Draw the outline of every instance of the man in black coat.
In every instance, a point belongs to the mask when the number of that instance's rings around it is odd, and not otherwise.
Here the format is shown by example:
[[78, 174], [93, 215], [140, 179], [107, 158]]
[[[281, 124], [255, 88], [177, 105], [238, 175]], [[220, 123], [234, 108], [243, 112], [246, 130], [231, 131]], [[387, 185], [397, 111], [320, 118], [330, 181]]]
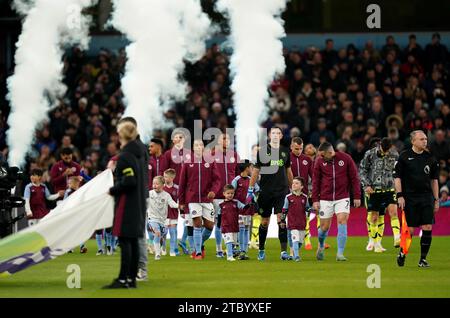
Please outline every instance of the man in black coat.
[[144, 170], [142, 163], [145, 156], [143, 149], [136, 140], [137, 136], [137, 131], [136, 126], [129, 122], [123, 122], [118, 125], [118, 129], [121, 145], [121, 151], [118, 157], [115, 172], [115, 185], [110, 189], [109, 193], [115, 197], [115, 209], [113, 227], [113, 235], [118, 236], [121, 249], [121, 266], [118, 278], [103, 288], [136, 288], [136, 277], [138, 269], [139, 251], [138, 239], [144, 236], [146, 206], [146, 193], [149, 190], [144, 187], [145, 183]]

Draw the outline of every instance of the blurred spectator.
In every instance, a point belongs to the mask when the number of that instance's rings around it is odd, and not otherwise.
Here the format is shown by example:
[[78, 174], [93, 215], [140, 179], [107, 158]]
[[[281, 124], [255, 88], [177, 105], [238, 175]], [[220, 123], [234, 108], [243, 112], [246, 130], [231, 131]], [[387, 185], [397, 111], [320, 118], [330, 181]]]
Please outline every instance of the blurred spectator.
[[80, 161], [81, 159], [81, 155], [79, 149], [72, 144], [72, 138], [68, 135], [64, 135], [61, 140], [61, 145], [56, 152], [55, 157], [60, 157], [60, 153], [63, 148], [71, 148], [73, 152], [73, 154], [75, 161]]
[[446, 140], [446, 134], [444, 130], [440, 129], [439, 129], [435, 131], [434, 136], [434, 140], [430, 142], [429, 148], [431, 152], [436, 158], [440, 163], [441, 168], [446, 166], [446, 164], [450, 158], [450, 144], [448, 140]]
[[389, 53], [394, 52], [396, 58], [399, 58], [400, 54], [400, 49], [398, 45], [397, 45], [393, 36], [392, 35], [388, 35], [390, 36], [387, 36], [385, 45], [382, 48], [382, 54], [381, 54], [383, 58], [386, 58]]
[[415, 59], [421, 63], [423, 63], [423, 51], [422, 47], [418, 44], [416, 40], [416, 36], [412, 33], [409, 37], [409, 41], [408, 44], [403, 51], [403, 56], [404, 56], [403, 60], [405, 60], [408, 55], [412, 54], [415, 58]]
[[326, 119], [322, 117], [318, 119], [317, 124], [317, 130], [312, 133], [310, 138], [310, 142], [316, 147], [318, 147], [322, 142], [327, 141], [333, 144], [334, 144], [335, 140], [335, 136], [334, 135], [331, 131], [327, 129], [327, 126]]
[[[432, 41], [422, 49], [413, 34], [409, 36], [409, 44], [401, 49], [392, 36], [387, 36], [385, 45], [379, 51], [370, 40], [361, 48], [351, 43], [336, 50], [333, 39], [327, 39], [321, 48], [310, 46], [301, 52], [298, 46], [283, 49], [286, 66], [285, 72], [276, 78], [269, 87], [268, 114], [263, 126], [269, 128], [275, 125], [280, 126], [286, 136], [301, 136], [306, 143], [317, 145], [326, 140], [336, 145], [342, 143], [357, 163], [368, 149], [371, 138], [389, 135], [398, 151], [410, 146], [409, 133], [414, 129], [423, 129], [428, 132], [430, 149], [441, 159], [442, 172], [448, 173], [450, 166], [448, 160], [448, 141], [450, 137], [449, 77], [450, 67], [447, 48], [440, 43], [440, 34], [432, 35]], [[47, 170], [61, 154], [62, 149], [70, 148], [76, 161], [81, 163], [90, 176], [105, 168], [108, 159], [119, 151], [119, 143], [115, 127], [125, 110], [124, 99], [120, 80], [125, 71], [126, 51], [122, 48], [116, 53], [103, 48], [96, 56], [88, 56], [78, 48], [74, 48], [63, 57], [64, 82], [67, 86], [67, 94], [57, 101], [57, 105], [49, 114], [49, 122], [37, 133], [35, 146], [31, 149], [26, 167], [42, 167]], [[188, 84], [189, 92], [185, 102], [177, 102], [164, 114], [167, 123], [193, 130], [193, 121], [198, 118], [203, 124], [203, 130], [209, 127], [217, 127], [222, 130], [234, 126], [236, 115], [233, 105], [228, 52], [223, 52], [218, 44], [212, 44], [197, 63], [187, 63], [184, 76]], [[8, 110], [2, 108], [0, 116], [0, 150], [7, 157], [6, 136]], [[154, 130], [152, 137], [170, 141], [171, 129]]]
[[40, 154], [36, 162], [39, 170], [45, 171], [49, 169], [56, 161], [55, 157], [51, 154], [51, 152], [50, 147], [46, 145], [42, 145], [42, 146], [40, 150]]
[[49, 131], [48, 127], [44, 127], [40, 132], [38, 136], [38, 141], [36, 145], [37, 150], [40, 152], [41, 148], [45, 145], [49, 148], [50, 152], [54, 152], [57, 148], [57, 144], [50, 134], [50, 129]]
[[440, 207], [450, 207], [449, 189], [447, 186], [443, 186], [440, 190], [440, 198], [439, 203], [440, 201]]
[[449, 172], [444, 169], [441, 169], [439, 173], [439, 187], [446, 186], [450, 185], [449, 184]]
[[440, 34], [435, 32], [432, 36], [432, 42], [426, 46], [425, 50], [426, 60], [426, 66], [428, 71], [431, 71], [434, 66], [441, 63], [445, 63], [447, 59], [448, 53], [447, 47], [446, 46], [441, 44], [440, 41]]
[[392, 145], [394, 146], [398, 153], [400, 153], [404, 148], [404, 144], [400, 139], [399, 132], [397, 128], [396, 127], [393, 127], [389, 128], [387, 137], [392, 141]]

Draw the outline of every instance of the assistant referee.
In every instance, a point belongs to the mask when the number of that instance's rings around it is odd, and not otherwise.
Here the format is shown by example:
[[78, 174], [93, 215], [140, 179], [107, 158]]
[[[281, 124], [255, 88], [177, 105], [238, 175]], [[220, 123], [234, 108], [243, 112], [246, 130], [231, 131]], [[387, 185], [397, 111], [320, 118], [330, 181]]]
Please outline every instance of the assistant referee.
[[[410, 230], [411, 236], [414, 232], [414, 228], [421, 226], [422, 230], [421, 245], [421, 255], [418, 267], [430, 267], [426, 259], [428, 253], [431, 245], [432, 237], [432, 225], [434, 218], [434, 214], [439, 210], [438, 189], [439, 165], [436, 159], [427, 150], [427, 137], [422, 130], [416, 130], [410, 134], [412, 146], [413, 147], [402, 152], [395, 166], [394, 176], [395, 180], [395, 186], [399, 208], [405, 211], [406, 220]], [[404, 266], [406, 256], [401, 248], [397, 259], [398, 266]]]

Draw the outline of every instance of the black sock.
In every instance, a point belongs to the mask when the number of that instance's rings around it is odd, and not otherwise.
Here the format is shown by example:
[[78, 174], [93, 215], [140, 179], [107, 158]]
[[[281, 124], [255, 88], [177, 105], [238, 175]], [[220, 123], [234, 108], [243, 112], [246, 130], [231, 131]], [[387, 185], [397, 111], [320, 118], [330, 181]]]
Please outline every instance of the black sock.
[[432, 237], [432, 233], [431, 229], [430, 231], [423, 230], [420, 244], [421, 242], [421, 259], [426, 259], [428, 253], [431, 245]]
[[264, 250], [265, 248], [265, 243], [267, 236], [268, 231], [268, 227], [261, 224], [260, 223], [259, 230], [259, 250]]
[[281, 250], [282, 252], [287, 250], [287, 240], [288, 242], [287, 235], [287, 231], [286, 227], [282, 228], [279, 224], [279, 230], [278, 235], [280, 243]]

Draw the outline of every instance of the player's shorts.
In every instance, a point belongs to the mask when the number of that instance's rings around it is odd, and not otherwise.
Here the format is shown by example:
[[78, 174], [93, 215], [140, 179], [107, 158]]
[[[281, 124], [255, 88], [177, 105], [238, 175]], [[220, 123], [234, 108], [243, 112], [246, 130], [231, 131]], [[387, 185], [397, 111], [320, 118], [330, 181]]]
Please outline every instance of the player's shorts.
[[213, 201], [213, 205], [215, 213], [216, 219], [219, 214], [220, 209], [219, 204], [220, 204], [225, 200], [223, 199], [214, 199]]
[[168, 219], [170, 218], [166, 219], [165, 226], [173, 225], [177, 225], [178, 223], [178, 219]]
[[250, 215], [239, 215], [239, 226], [250, 226], [252, 221], [252, 216]]
[[230, 243], [236, 243], [237, 241], [237, 239], [238, 233], [223, 233], [223, 239], [224, 237], [225, 244]]
[[268, 218], [270, 217], [272, 213], [272, 208], [275, 214], [276, 213], [281, 213], [284, 203], [285, 198], [285, 194], [262, 193], [260, 193], [258, 197], [258, 199], [257, 203], [259, 207], [258, 213], [264, 218]]
[[305, 231], [296, 230], [292, 230], [290, 231], [291, 235], [291, 238], [293, 242], [298, 242], [303, 244], [305, 235]]
[[188, 214], [184, 214], [184, 226], [191, 226], [192, 228], [193, 224], [192, 219], [190, 215], [190, 213], [186, 213]]
[[149, 220], [148, 223], [148, 229], [154, 233], [157, 234], [155, 233], [159, 232], [161, 236], [164, 232], [165, 234], [165, 228], [163, 224]]
[[392, 204], [397, 204], [395, 189], [391, 191], [377, 192], [376, 192], [369, 195], [365, 194], [366, 204], [366, 208], [368, 212], [377, 212], [381, 215], [384, 215], [387, 207]]
[[349, 198], [345, 198], [340, 200], [330, 201], [320, 200], [320, 204], [319, 217], [325, 219], [332, 218], [334, 214], [343, 213], [349, 214], [350, 212], [350, 200]]
[[211, 203], [189, 203], [189, 207], [190, 217], [193, 219], [198, 217], [202, 217], [209, 221], [214, 222], [215, 213], [213, 204]]
[[434, 200], [432, 195], [419, 195], [421, 196], [413, 195], [404, 195], [405, 202], [405, 206], [404, 211], [405, 211], [406, 221], [409, 227], [418, 227], [422, 225], [434, 224]]

